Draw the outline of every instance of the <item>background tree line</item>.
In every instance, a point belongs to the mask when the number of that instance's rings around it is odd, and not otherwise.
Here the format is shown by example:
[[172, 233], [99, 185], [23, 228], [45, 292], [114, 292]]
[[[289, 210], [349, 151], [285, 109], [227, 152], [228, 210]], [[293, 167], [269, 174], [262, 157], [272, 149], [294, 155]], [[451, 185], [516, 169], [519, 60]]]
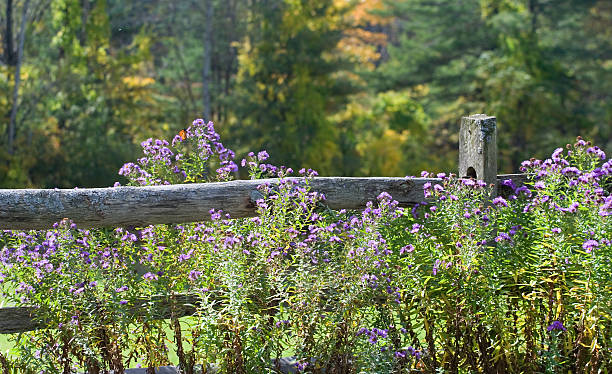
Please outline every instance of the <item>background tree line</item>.
[[0, 135], [0, 187], [42, 187], [107, 186], [118, 180], [117, 171], [122, 163], [138, 156], [140, 141], [152, 136], [172, 136], [198, 116], [215, 121], [227, 145], [240, 152], [268, 149], [274, 163], [312, 167], [327, 175], [405, 175], [418, 173], [422, 169], [451, 170], [455, 167], [459, 116], [471, 113], [488, 113], [498, 115], [501, 169], [514, 172], [523, 158], [543, 155], [582, 134], [612, 152], [612, 2], [605, 0], [364, 0], [360, 1], [330, 0], [0, 0]]

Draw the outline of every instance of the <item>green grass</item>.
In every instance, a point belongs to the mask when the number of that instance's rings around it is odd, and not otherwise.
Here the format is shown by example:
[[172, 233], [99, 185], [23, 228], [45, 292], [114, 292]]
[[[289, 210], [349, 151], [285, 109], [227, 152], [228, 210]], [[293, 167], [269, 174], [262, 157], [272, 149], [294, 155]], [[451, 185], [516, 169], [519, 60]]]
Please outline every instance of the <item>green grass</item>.
[[1, 352], [6, 356], [13, 356], [15, 352], [11, 352], [14, 347], [14, 343], [10, 341], [9, 340], [10, 335], [5, 334], [1, 334], [3, 335], [0, 335], [0, 352]]
[[[18, 353], [14, 350], [15, 344], [11, 339], [11, 334], [0, 334], [0, 352], [7, 357], [17, 357]], [[167, 324], [165, 328], [166, 335], [169, 341], [168, 343], [168, 359], [172, 365], [178, 365], [178, 358], [176, 354], [176, 345], [174, 342], [174, 334], [173, 330], [168, 327], [169, 320], [165, 320]], [[187, 322], [193, 317], [185, 317], [181, 318], [181, 322]]]

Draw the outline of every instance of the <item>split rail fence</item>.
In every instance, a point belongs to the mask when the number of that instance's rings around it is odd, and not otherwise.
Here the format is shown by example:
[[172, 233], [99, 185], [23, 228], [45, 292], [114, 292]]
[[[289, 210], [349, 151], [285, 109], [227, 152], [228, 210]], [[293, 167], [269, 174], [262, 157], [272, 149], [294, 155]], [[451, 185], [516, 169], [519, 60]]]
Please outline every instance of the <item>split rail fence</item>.
[[[241, 218], [255, 216], [254, 194], [257, 186], [263, 183], [278, 184], [278, 179], [240, 180], [227, 182], [160, 186], [71, 189], [10, 189], [0, 190], [0, 230], [43, 230], [51, 228], [54, 223], [68, 217], [80, 228], [113, 227], [141, 227], [154, 224], [197, 222], [210, 220], [210, 209], [221, 209], [233, 218]], [[360, 210], [365, 208], [367, 201], [373, 201], [382, 192], [388, 192], [402, 206], [412, 206], [424, 200], [423, 187], [425, 183], [440, 181], [435, 178], [372, 177], [368, 178], [346, 177], [316, 177], [309, 183], [312, 189], [325, 194], [327, 206], [332, 209]], [[523, 174], [511, 174], [497, 175], [496, 117], [480, 114], [461, 118], [459, 145], [459, 176], [480, 179], [495, 186], [499, 194], [506, 195], [510, 192], [501, 185], [502, 180], [511, 179], [518, 186], [523, 185], [527, 177]], [[0, 309], [0, 334], [17, 333], [44, 328], [34, 320], [35, 307], [5, 307]], [[186, 294], [172, 301], [181, 305], [181, 315], [193, 314], [195, 300]], [[160, 296], [157, 300], [142, 300], [142, 307], [152, 301], [161, 305], [169, 304], [169, 297]], [[160, 314], [160, 318], [169, 318], [172, 311], [168, 309]], [[135, 305], [133, 313], [138, 313], [139, 305]]]

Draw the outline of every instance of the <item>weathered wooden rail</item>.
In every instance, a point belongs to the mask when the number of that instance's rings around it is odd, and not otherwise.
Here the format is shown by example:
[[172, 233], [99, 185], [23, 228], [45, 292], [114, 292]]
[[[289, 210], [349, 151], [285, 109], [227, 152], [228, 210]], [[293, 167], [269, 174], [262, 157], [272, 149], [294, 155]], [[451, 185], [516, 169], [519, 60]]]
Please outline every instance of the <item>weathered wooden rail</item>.
[[[159, 186], [74, 189], [30, 189], [0, 190], [0, 229], [25, 230], [39, 230], [50, 229], [54, 223], [68, 217], [80, 228], [107, 227], [140, 227], [148, 225], [205, 221], [210, 220], [210, 209], [222, 209], [234, 219], [255, 216], [255, 206], [251, 195], [262, 183], [279, 184], [279, 179], [241, 180], [212, 183]], [[428, 182], [435, 182], [440, 180], [428, 178], [394, 178], [318, 177], [308, 182], [313, 190], [325, 194], [327, 205], [332, 209], [363, 209], [368, 201], [374, 200], [383, 190], [389, 193], [403, 206], [411, 206], [423, 200], [423, 185]], [[497, 183], [509, 178], [520, 184], [525, 177], [520, 174], [497, 176]]]
[[[221, 209], [233, 218], [255, 216], [255, 206], [252, 196], [257, 187], [262, 183], [278, 184], [278, 179], [243, 180], [215, 183], [142, 187], [123, 187], [80, 189], [30, 189], [0, 190], [0, 229], [13, 230], [50, 229], [54, 223], [68, 217], [81, 228], [105, 227], [141, 227], [146, 225], [205, 221], [210, 220], [210, 209]], [[439, 181], [431, 178], [388, 178], [316, 177], [309, 182], [312, 189], [326, 195], [326, 204], [332, 209], [362, 209], [382, 192], [388, 192], [403, 206], [413, 205], [424, 200], [423, 187], [425, 183]], [[462, 118], [460, 134], [459, 176], [477, 178], [494, 185], [502, 195], [509, 192], [500, 186], [503, 180], [512, 179], [516, 185], [522, 185], [527, 177], [522, 174], [497, 175], [496, 119], [482, 114]], [[24, 332], [43, 327], [36, 323], [33, 317], [36, 308], [20, 307], [0, 308], [0, 334]], [[198, 302], [194, 297], [184, 296], [179, 301], [183, 315], [193, 313], [192, 305]], [[160, 308], [159, 318], [169, 318], [171, 311], [167, 308]], [[155, 303], [166, 303], [164, 297], [155, 299]], [[153, 300], [143, 300], [143, 306]], [[138, 314], [138, 307], [133, 311]]]

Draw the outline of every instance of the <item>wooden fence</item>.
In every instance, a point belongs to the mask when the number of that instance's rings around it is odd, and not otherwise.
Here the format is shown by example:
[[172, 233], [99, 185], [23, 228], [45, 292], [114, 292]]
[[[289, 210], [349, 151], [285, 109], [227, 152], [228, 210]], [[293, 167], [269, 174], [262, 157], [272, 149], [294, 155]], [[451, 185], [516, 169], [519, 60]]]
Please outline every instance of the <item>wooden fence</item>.
[[[243, 180], [215, 183], [141, 187], [123, 187], [80, 189], [26, 189], [0, 190], [0, 229], [11, 230], [49, 229], [56, 222], [68, 217], [81, 228], [106, 227], [141, 227], [147, 225], [206, 221], [210, 219], [210, 209], [221, 209], [233, 218], [255, 216], [254, 192], [257, 186], [263, 183], [278, 184], [278, 179], [259, 180]], [[382, 192], [388, 192], [403, 206], [413, 205], [424, 200], [423, 187], [424, 183], [440, 181], [434, 178], [388, 178], [316, 177], [310, 183], [312, 189], [325, 194], [327, 205], [332, 209], [363, 209], [368, 201], [373, 201]], [[506, 179], [512, 179], [517, 187], [525, 182], [526, 176], [522, 174], [497, 175], [496, 118], [480, 114], [462, 118], [460, 131], [459, 152], [459, 175], [483, 180], [495, 186], [500, 194], [507, 195], [510, 191], [503, 188], [500, 183]], [[32, 318], [35, 308], [21, 307], [0, 307], [0, 334], [23, 332], [43, 327], [36, 324]], [[179, 303], [184, 306], [181, 310], [182, 315], [192, 314], [197, 301], [187, 295]], [[163, 305], [168, 303], [168, 297], [160, 297], [155, 300], [143, 300], [141, 305], [152, 302]], [[170, 318], [170, 310], [162, 309], [160, 318]], [[138, 313], [139, 306], [135, 305], [134, 313]]]

